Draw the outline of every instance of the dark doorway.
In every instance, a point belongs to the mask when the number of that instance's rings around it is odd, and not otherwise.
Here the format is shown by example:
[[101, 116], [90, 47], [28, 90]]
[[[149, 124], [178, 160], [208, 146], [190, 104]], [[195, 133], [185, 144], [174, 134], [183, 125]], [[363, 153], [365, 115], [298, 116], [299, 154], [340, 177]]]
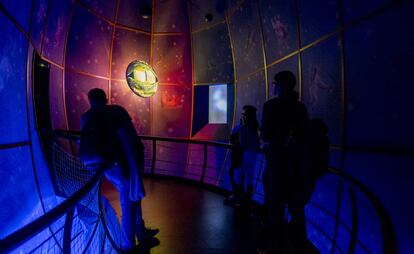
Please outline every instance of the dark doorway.
[[50, 131], [52, 127], [51, 124], [51, 119], [49, 101], [49, 86], [50, 68], [50, 64], [41, 58], [37, 52], [35, 52], [33, 65], [33, 88], [34, 106], [36, 126], [41, 132], [46, 131]]

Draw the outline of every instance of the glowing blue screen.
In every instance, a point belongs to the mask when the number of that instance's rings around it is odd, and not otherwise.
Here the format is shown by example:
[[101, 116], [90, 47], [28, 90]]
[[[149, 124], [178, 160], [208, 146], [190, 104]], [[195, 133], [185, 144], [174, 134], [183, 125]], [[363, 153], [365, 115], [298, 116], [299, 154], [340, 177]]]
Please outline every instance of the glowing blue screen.
[[209, 123], [212, 124], [223, 124], [227, 123], [227, 85], [225, 84], [221, 84], [219, 85], [213, 85], [209, 87]]

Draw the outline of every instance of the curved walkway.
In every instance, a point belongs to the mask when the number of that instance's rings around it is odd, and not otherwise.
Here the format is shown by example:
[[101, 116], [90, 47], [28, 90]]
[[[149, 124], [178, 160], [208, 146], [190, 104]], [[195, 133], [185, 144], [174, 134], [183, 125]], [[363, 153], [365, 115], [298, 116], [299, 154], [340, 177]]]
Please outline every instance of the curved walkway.
[[[165, 180], [146, 178], [144, 182], [147, 193], [147, 197], [143, 201], [143, 212], [147, 227], [156, 228], [160, 228], [160, 233], [156, 236], [160, 241], [160, 245], [151, 249], [151, 254], [193, 254], [244, 253], [248, 254], [257, 253], [256, 246], [258, 233], [257, 224], [253, 219], [239, 214], [231, 207], [223, 205], [223, 196], [197, 187], [170, 180]], [[104, 195], [108, 198], [118, 214], [120, 210], [117, 195], [111, 187], [106, 183], [104, 186]]]

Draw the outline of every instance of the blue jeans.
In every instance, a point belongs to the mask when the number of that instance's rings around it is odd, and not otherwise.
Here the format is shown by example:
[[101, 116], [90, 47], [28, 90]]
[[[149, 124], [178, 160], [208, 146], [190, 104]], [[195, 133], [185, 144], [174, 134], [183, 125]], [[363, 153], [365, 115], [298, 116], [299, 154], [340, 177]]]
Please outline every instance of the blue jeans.
[[130, 190], [130, 179], [123, 176], [122, 173], [122, 169], [116, 165], [111, 168], [106, 170], [105, 173], [106, 178], [112, 183], [119, 193], [120, 203], [122, 212], [121, 221], [121, 246], [122, 250], [126, 250], [131, 249], [135, 246], [135, 235], [139, 239], [141, 238], [145, 229], [144, 220], [143, 222], [142, 215], [141, 200], [137, 201], [132, 201], [129, 196]]

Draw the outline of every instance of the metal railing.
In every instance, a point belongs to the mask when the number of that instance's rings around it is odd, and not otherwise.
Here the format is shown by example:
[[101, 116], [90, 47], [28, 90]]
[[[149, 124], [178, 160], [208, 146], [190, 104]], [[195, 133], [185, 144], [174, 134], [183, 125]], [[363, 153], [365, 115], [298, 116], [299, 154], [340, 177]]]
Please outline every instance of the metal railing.
[[[398, 253], [397, 241], [390, 217], [378, 198], [369, 188], [357, 179], [337, 169], [330, 168], [328, 175], [319, 181], [318, 186], [326, 186], [317, 188], [311, 201], [307, 208], [308, 237], [320, 252], [359, 253], [371, 253], [375, 252], [387, 254]], [[140, 136], [146, 146], [145, 159], [145, 174], [156, 175], [189, 181], [205, 187], [210, 187], [223, 191], [231, 191], [230, 182], [228, 177], [230, 145], [225, 143], [184, 139], [147, 136]], [[66, 213], [66, 220], [64, 230], [69, 232], [71, 214], [77, 201], [98, 182], [101, 176], [99, 172], [87, 185], [82, 187], [82, 192], [77, 192], [56, 208], [59, 212], [49, 212], [37, 220], [6, 238], [0, 241], [1, 250], [5, 245], [8, 249], [21, 243], [26, 239], [32, 237], [27, 231], [37, 232], [45, 228]], [[255, 176], [256, 180], [254, 199], [260, 203], [263, 202], [263, 190], [261, 178], [265, 163], [263, 154], [258, 157]], [[80, 132], [66, 131], [55, 131], [56, 136], [70, 142], [65, 148], [76, 157], [77, 151], [77, 142]], [[377, 225], [380, 230], [373, 239], [365, 237], [365, 228], [360, 226], [367, 214]], [[104, 237], [111, 245], [112, 250], [119, 251], [118, 245], [105, 222], [106, 214], [102, 212], [102, 203], [100, 203], [100, 214], [103, 227], [105, 231]], [[63, 247], [64, 253], [70, 253], [68, 233], [64, 233]], [[329, 197], [323, 198], [329, 192], [339, 193], [340, 200], [333, 200]], [[335, 205], [335, 210], [324, 202], [328, 201]], [[380, 241], [382, 246], [377, 246]]]

